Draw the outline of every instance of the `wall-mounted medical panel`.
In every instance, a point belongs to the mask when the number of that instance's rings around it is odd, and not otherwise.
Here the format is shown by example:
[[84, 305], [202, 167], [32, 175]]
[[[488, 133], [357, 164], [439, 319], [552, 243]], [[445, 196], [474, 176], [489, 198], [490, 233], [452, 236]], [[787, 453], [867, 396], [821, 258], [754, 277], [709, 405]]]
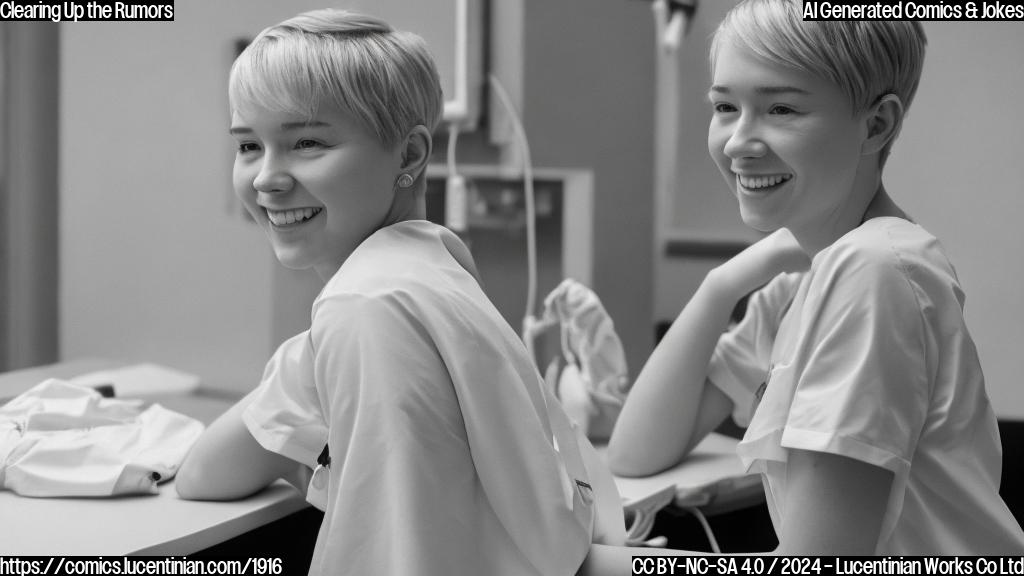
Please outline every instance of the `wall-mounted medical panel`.
[[345, 7], [381, 17], [397, 28], [414, 32], [424, 38], [432, 53], [438, 68], [445, 97], [444, 120], [468, 127], [475, 126], [479, 118], [484, 78], [484, 0], [347, 0]]

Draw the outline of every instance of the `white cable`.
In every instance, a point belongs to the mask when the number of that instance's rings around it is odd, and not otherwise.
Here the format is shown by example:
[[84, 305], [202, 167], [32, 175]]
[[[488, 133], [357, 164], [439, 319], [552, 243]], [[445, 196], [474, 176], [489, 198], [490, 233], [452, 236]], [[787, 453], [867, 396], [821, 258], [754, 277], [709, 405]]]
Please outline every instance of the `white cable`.
[[527, 236], [528, 279], [526, 308], [524, 316], [521, 337], [530, 346], [532, 327], [534, 320], [537, 280], [535, 215], [532, 165], [529, 146], [524, 128], [507, 92], [495, 76], [490, 73], [489, 80], [496, 94], [510, 116], [517, 139], [522, 149], [523, 161], [523, 175], [525, 195]]
[[665, 35], [665, 30], [669, 17], [669, 11], [668, 0], [655, 0], [652, 4], [652, 10], [654, 14], [656, 34], [656, 43], [660, 43]]
[[456, 145], [459, 133], [459, 128], [455, 122], [450, 122], [448, 128], [447, 157], [447, 165], [449, 177], [456, 174]]
[[721, 550], [710, 526], [703, 513], [696, 507], [685, 507], [684, 509], [690, 512], [695, 516], [702, 526], [708, 539], [710, 545], [714, 553], [720, 554]]
[[684, 32], [687, 21], [687, 17], [681, 10], [672, 15], [661, 39], [664, 48], [671, 53], [678, 51], [684, 35]]
[[446, 181], [445, 200], [445, 225], [450, 229], [458, 233], [466, 232], [469, 226], [468, 219], [469, 205], [468, 193], [465, 178], [457, 173], [456, 154], [456, 145], [459, 129], [455, 122], [449, 124], [449, 133], [447, 155], [448, 176]]

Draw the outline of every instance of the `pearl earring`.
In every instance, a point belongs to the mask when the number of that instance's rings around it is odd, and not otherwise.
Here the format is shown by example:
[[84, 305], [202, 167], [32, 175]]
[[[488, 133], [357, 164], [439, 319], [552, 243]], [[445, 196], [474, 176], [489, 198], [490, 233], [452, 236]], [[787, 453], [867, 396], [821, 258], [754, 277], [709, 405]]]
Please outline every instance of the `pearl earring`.
[[407, 173], [403, 173], [398, 177], [397, 183], [400, 188], [408, 188], [413, 185], [414, 179], [411, 175]]

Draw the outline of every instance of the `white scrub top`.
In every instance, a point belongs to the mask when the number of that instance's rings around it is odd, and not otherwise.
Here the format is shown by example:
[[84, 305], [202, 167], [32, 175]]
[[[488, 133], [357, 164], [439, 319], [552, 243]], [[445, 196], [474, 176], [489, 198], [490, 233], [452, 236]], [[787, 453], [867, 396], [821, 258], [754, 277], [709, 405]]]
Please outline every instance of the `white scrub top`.
[[816, 255], [808, 272], [780, 276], [752, 297], [743, 321], [720, 338], [709, 368], [709, 378], [733, 400], [737, 422], [750, 424], [737, 450], [745, 465], [763, 472], [770, 511], [777, 534], [786, 504], [787, 449], [811, 450], [842, 455], [890, 470], [894, 477], [876, 552], [894, 555], [981, 554], [1019, 554], [1024, 552], [1024, 534], [998, 494], [1001, 468], [1001, 449], [995, 416], [987, 396], [978, 355], [963, 319], [964, 296], [953, 268], [937, 240], [917, 225], [895, 217], [871, 219]]
[[537, 371], [517, 336], [497, 312], [473, 277], [451, 256], [443, 241], [458, 240], [446, 229], [424, 221], [410, 221], [383, 228], [363, 242], [328, 283], [314, 303], [311, 329], [284, 342], [268, 364], [262, 383], [243, 419], [261, 445], [314, 468], [326, 442], [331, 458], [325, 512], [309, 573], [313, 574], [458, 576], [573, 575], [589, 549], [591, 535], [567, 506], [559, 461], [551, 443]]

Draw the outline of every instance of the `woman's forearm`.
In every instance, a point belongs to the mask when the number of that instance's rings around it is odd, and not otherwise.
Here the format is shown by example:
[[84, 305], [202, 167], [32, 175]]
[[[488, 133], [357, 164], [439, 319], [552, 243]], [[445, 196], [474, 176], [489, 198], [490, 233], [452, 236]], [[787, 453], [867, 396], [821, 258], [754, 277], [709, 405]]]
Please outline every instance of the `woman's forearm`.
[[780, 273], [806, 269], [811, 261], [790, 232], [783, 228], [763, 238], [709, 273], [644, 367], [631, 390], [610, 441], [609, 460], [612, 471], [620, 475], [649, 475], [674, 465], [708, 432], [725, 418], [732, 406], [731, 401], [719, 390], [707, 384], [708, 365], [718, 339], [727, 326], [731, 312], [740, 298], [762, 286]]
[[650, 475], [676, 464], [699, 439], [694, 437], [707, 376], [708, 364], [718, 339], [726, 327], [732, 310], [744, 293], [717, 270], [711, 272], [677, 318], [638, 376], [622, 411], [609, 444], [609, 463], [614, 473], [626, 476]]
[[278, 478], [290, 478], [297, 475], [300, 465], [285, 457], [266, 450], [250, 434], [242, 420], [242, 414], [251, 399], [251, 394], [233, 406], [207, 428], [187, 455], [178, 472], [175, 482], [176, 490], [182, 498], [200, 500], [229, 500], [247, 496], [263, 488]]

